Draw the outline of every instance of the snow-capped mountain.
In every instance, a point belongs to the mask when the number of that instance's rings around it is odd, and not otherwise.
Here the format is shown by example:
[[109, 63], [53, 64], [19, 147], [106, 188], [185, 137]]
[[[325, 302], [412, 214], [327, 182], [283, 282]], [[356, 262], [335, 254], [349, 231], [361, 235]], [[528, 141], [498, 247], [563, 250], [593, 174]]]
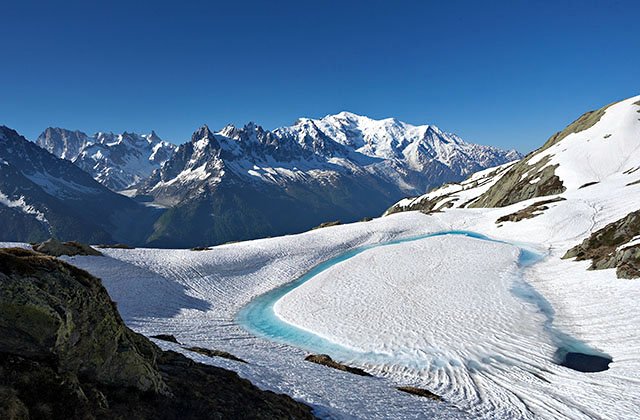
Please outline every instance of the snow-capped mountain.
[[[4, 240], [32, 241], [45, 239], [51, 236], [66, 239], [108, 243], [116, 241], [143, 242], [158, 211], [143, 206], [126, 197], [113, 192], [94, 180], [91, 176], [67, 160], [58, 158], [29, 141], [10, 128], [0, 125], [0, 231]], [[69, 147], [76, 140], [83, 140], [79, 134], [67, 138]]]
[[403, 196], [451, 181], [461, 180], [470, 172], [519, 158], [517, 152], [470, 144], [433, 126], [414, 126], [391, 119], [377, 121], [345, 112], [318, 120], [300, 119], [292, 126], [269, 131], [252, 122], [241, 128], [229, 125], [215, 134], [205, 125], [193, 134], [191, 141], [180, 146], [172, 158], [137, 187], [137, 195], [153, 197], [154, 203], [172, 208], [161, 217], [152, 243], [165, 246], [182, 246], [196, 239], [202, 245], [305, 230], [328, 220], [351, 221], [380, 214], [389, 204]]
[[58, 128], [47, 128], [37, 139], [37, 144], [57, 156], [71, 161], [90, 174], [100, 183], [115, 191], [120, 191], [125, 189], [147, 177], [164, 162], [169, 159], [175, 150], [175, 146], [159, 138], [155, 132], [147, 135], [126, 132], [118, 134], [99, 132], [90, 137], [79, 131], [74, 131]]
[[73, 131], [71, 130], [50, 127], [40, 134], [36, 142], [40, 146], [58, 157], [73, 161], [80, 153], [85, 146], [94, 142], [91, 138], [84, 133], [78, 130]]
[[512, 150], [507, 152], [493, 147], [467, 143], [454, 134], [444, 132], [434, 125], [424, 125], [416, 126], [391, 118], [377, 120], [347, 112], [342, 112], [335, 115], [330, 115], [318, 120], [300, 119], [294, 126], [277, 130], [277, 132], [295, 133], [299, 136], [312, 135], [318, 131], [350, 149], [366, 156], [401, 162], [411, 169], [422, 172], [435, 162], [445, 165], [455, 174], [465, 176], [476, 171], [480, 168], [486, 168], [500, 162], [518, 159], [520, 155]]

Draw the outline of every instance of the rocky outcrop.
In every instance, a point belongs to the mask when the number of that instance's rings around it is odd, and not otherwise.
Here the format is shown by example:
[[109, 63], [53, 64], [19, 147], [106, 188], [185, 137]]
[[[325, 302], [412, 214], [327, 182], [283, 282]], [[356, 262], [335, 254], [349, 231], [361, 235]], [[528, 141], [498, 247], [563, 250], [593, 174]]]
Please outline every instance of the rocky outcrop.
[[247, 363], [246, 361], [228, 352], [219, 350], [203, 348], [204, 347], [184, 347], [188, 350], [204, 355], [208, 357], [218, 357], [240, 362]]
[[327, 227], [336, 226], [340, 225], [343, 223], [339, 220], [334, 221], [324, 222], [317, 226], [311, 229], [314, 230], [319, 229]]
[[589, 269], [595, 270], [615, 268], [618, 278], [640, 278], [640, 244], [628, 245], [632, 240], [640, 238], [640, 211], [636, 211], [615, 222], [609, 224], [592, 234], [580, 244], [568, 250], [563, 258], [574, 258], [578, 261], [591, 260], [592, 264]]
[[504, 207], [525, 200], [537, 197], [559, 194], [567, 190], [555, 172], [557, 165], [548, 165], [551, 155], [539, 159], [532, 164], [529, 162], [536, 156], [552, 146], [558, 143], [571, 134], [580, 132], [588, 129], [595, 125], [601, 119], [605, 112], [613, 103], [598, 110], [587, 112], [564, 129], [550, 137], [542, 147], [531, 153], [516, 164], [490, 188], [468, 206], [477, 208]]
[[37, 243], [32, 246], [33, 250], [50, 256], [54, 256], [58, 257], [63, 255], [72, 256], [78, 255], [91, 256], [102, 256], [103, 254], [89, 246], [75, 241], [61, 242], [51, 237], [49, 240], [39, 243]]
[[373, 376], [360, 368], [351, 367], [335, 361], [329, 356], [325, 354], [318, 355], [308, 355], [305, 360], [339, 370], [355, 374], [361, 376]]
[[0, 393], [0, 418], [123, 418], [312, 418], [311, 409], [285, 396], [259, 390], [249, 382], [224, 369], [198, 364], [178, 353], [162, 351], [149, 340], [126, 327], [100, 281], [86, 272], [54, 258], [22, 249], [0, 249]]
[[430, 399], [436, 401], [443, 401], [442, 397], [426, 389], [410, 386], [402, 386], [397, 388], [398, 390], [403, 392], [422, 397]]
[[510, 222], [516, 222], [527, 219], [533, 218], [540, 215], [549, 208], [548, 205], [556, 202], [565, 201], [566, 199], [562, 197], [557, 197], [552, 199], [539, 201], [532, 204], [514, 213], [509, 214], [501, 217], [496, 220], [497, 224], [509, 221]]
[[159, 335], [154, 335], [150, 337], [153, 338], [164, 341], [171, 342], [176, 344], [180, 344], [178, 340], [173, 335], [169, 334], [157, 334]]
[[547, 166], [550, 158], [546, 157], [530, 165], [528, 159], [518, 162], [493, 185], [487, 192], [483, 194], [475, 201], [468, 205], [469, 208], [503, 207], [529, 199], [549, 195], [560, 194], [566, 190], [561, 180], [555, 173], [556, 165]]

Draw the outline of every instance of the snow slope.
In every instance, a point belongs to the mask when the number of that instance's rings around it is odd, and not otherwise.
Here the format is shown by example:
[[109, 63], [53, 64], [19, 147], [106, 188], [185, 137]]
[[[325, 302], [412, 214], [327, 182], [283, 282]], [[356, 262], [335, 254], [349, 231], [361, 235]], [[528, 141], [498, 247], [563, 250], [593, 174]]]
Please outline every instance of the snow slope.
[[[231, 367], [261, 386], [287, 393], [319, 406], [320, 411], [339, 417], [353, 415], [368, 418], [453, 416], [447, 407], [396, 392], [393, 385], [419, 385], [440, 393], [469, 415], [491, 418], [634, 418], [640, 405], [640, 393], [634, 391], [640, 378], [640, 338], [633, 331], [640, 319], [636, 304], [640, 294], [637, 281], [616, 280], [614, 271], [586, 272], [587, 264], [559, 259], [567, 247], [599, 226], [637, 203], [637, 196], [625, 201], [604, 202], [597, 215], [579, 201], [561, 211], [550, 211], [520, 227], [498, 228], [494, 218], [513, 210], [508, 207], [491, 211], [464, 209], [429, 215], [405, 212], [369, 222], [322, 229], [304, 234], [220, 246], [204, 252], [141, 249], [133, 250], [106, 250], [110, 258], [76, 257], [70, 261], [101, 277], [129, 324], [145, 334], [171, 333], [184, 343], [227, 350], [252, 363], [248, 366], [213, 360], [206, 361]], [[364, 260], [348, 263], [320, 289], [296, 289], [302, 302], [312, 302], [328, 293], [323, 288], [354, 284], [353, 290], [328, 306], [329, 311], [304, 317], [305, 326], [320, 334], [329, 329], [332, 338], [346, 345], [385, 351], [391, 357], [345, 360], [364, 367], [385, 379], [362, 378], [303, 363], [304, 351], [254, 336], [235, 324], [235, 314], [255, 296], [293, 280], [318, 263], [356, 246], [426, 233], [464, 228], [511, 241], [526, 239], [549, 251], [549, 257], [525, 271], [525, 278], [554, 308], [552, 326], [613, 357], [611, 368], [605, 372], [585, 374], [553, 364], [554, 344], [543, 330], [546, 315], [510, 293], [509, 273], [513, 268], [515, 254], [512, 246], [481, 243], [467, 239], [448, 238], [398, 245], [396, 250], [361, 255]], [[422, 273], [423, 288], [405, 291], [415, 304], [394, 315], [401, 302], [382, 297], [388, 291], [416, 281], [405, 273]], [[457, 257], [454, 264], [428, 255], [441, 256], [445, 249]], [[379, 332], [367, 338], [353, 332], [370, 330]], [[442, 309], [454, 315], [455, 322], [447, 323]], [[567, 226], [566, 219], [586, 220]], [[372, 299], [355, 299], [363, 292]], [[485, 274], [477, 278], [478, 266]], [[395, 281], [398, 287], [384, 285]], [[410, 357], [392, 357], [397, 353]]]

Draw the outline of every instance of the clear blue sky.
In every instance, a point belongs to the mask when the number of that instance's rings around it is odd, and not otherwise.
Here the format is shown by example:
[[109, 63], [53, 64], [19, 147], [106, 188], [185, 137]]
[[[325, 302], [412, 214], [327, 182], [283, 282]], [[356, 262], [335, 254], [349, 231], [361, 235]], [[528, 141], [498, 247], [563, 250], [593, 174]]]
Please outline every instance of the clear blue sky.
[[231, 1], [221, 2], [161, 1], [55, 2], [5, 1], [0, 9], [0, 124], [9, 125], [33, 140], [46, 126], [60, 126], [92, 133], [99, 130], [147, 132], [154, 128], [161, 137], [181, 144], [199, 126], [207, 122], [212, 129], [253, 120], [267, 128], [288, 125], [300, 116], [317, 117], [345, 110], [377, 118], [393, 116], [410, 123], [433, 123], [470, 141], [530, 151], [583, 112], [640, 93], [640, 1], [325, 1]]

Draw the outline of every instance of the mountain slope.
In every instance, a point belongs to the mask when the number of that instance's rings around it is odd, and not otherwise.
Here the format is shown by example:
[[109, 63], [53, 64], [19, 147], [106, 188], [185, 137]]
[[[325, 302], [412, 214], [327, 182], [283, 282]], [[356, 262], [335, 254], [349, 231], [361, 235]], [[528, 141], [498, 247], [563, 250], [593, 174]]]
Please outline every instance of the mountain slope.
[[462, 179], [469, 171], [509, 161], [518, 156], [516, 152], [506, 152], [490, 147], [469, 144], [432, 126], [413, 126], [393, 120], [376, 121], [346, 112], [320, 120], [302, 119], [292, 126], [269, 131], [251, 122], [240, 129], [230, 125], [215, 134], [205, 125], [193, 134], [191, 141], [180, 146], [172, 158], [146, 180], [136, 186], [138, 196], [170, 208], [157, 222], [150, 243], [154, 245], [176, 247], [194, 243], [209, 244], [303, 231], [328, 220], [354, 221], [366, 216], [377, 216], [392, 202], [409, 193], [447, 181]]
[[560, 194], [566, 191], [572, 191], [619, 178], [635, 181], [634, 174], [640, 167], [640, 118], [638, 111], [640, 97], [634, 97], [606, 106], [598, 110], [587, 112], [563, 130], [555, 134], [541, 147], [515, 163], [478, 172], [460, 184], [448, 185], [412, 199], [404, 199], [392, 207], [389, 211], [436, 209], [445, 207], [502, 207], [537, 197]]
[[[401, 200], [388, 210], [387, 214], [403, 211], [417, 210], [429, 213], [461, 208], [505, 208], [496, 215], [496, 226], [503, 229], [524, 229], [528, 226], [539, 225], [547, 220], [550, 225], [558, 222], [547, 217], [562, 215], [566, 219], [580, 207], [591, 214], [591, 227], [576, 238], [567, 256], [593, 260], [592, 269], [617, 268], [619, 275], [628, 276], [638, 272], [634, 267], [640, 265], [637, 241], [640, 233], [635, 212], [640, 209], [640, 96], [636, 96], [585, 114], [561, 131], [552, 136], [543, 146], [517, 162], [478, 172], [461, 183], [447, 185], [415, 198]], [[580, 217], [572, 221], [567, 219], [561, 229], [569, 229], [572, 223], [584, 223]]]
[[50, 236], [95, 243], [120, 241], [140, 244], [149, 232], [151, 222], [159, 215], [158, 209], [149, 209], [124, 196], [114, 193], [95, 181], [86, 173], [70, 162], [54, 156], [7, 127], [0, 126], [0, 224], [3, 240], [32, 241], [45, 239]]
[[115, 191], [123, 190], [147, 177], [173, 154], [175, 146], [163, 141], [153, 132], [148, 135], [142, 135], [126, 132], [118, 135], [100, 132], [91, 137], [81, 132], [57, 128], [47, 128], [38, 138], [36, 143], [55, 155], [73, 162], [99, 182]]

